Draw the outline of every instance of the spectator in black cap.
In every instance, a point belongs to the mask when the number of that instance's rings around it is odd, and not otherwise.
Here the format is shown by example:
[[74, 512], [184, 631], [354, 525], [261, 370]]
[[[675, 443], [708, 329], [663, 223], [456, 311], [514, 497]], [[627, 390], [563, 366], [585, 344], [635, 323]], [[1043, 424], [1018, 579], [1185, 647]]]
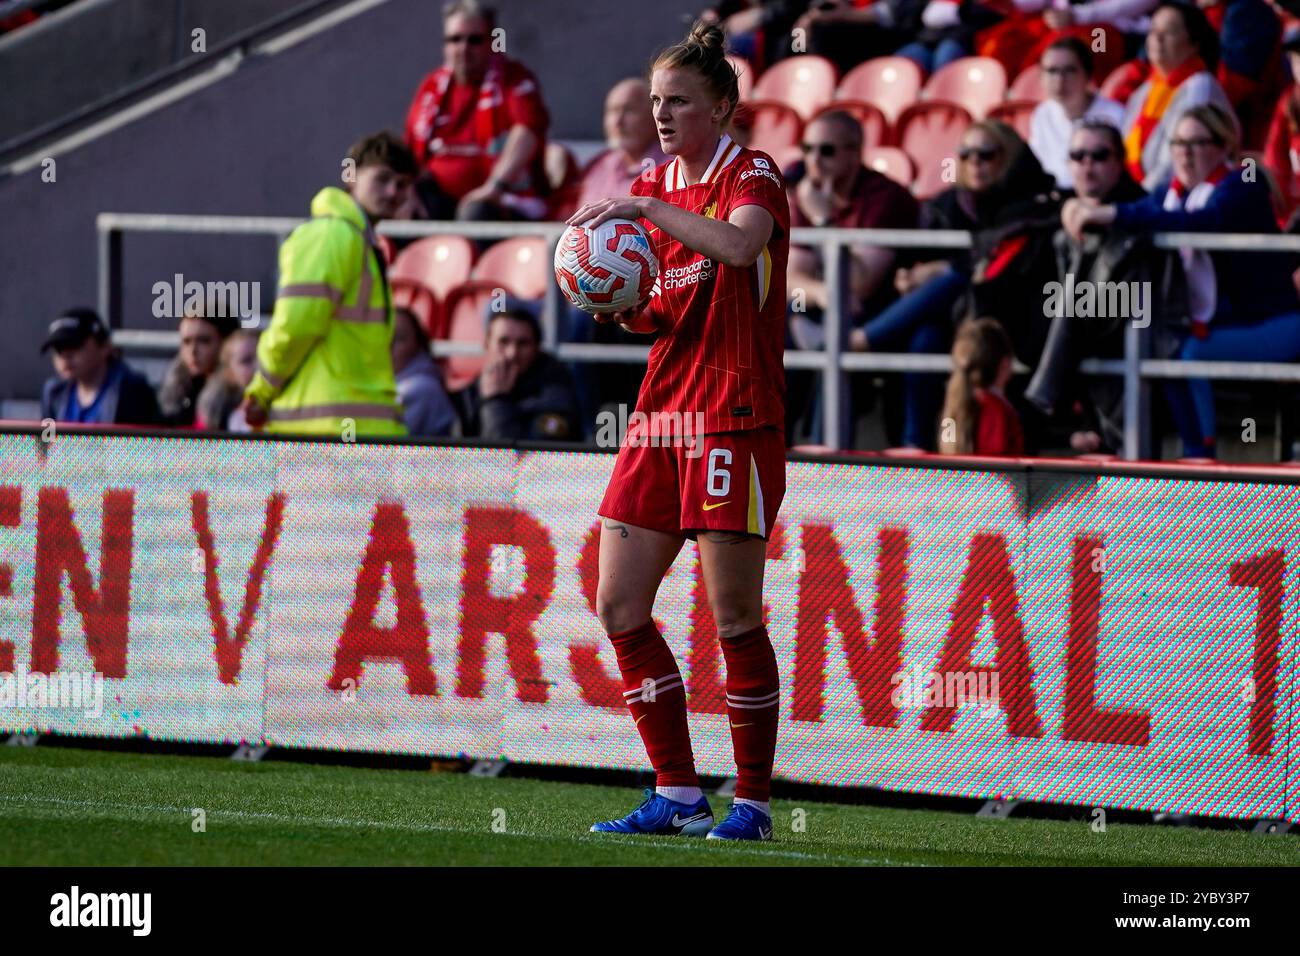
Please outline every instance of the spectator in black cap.
[[563, 364], [540, 349], [540, 327], [533, 312], [524, 305], [515, 305], [489, 314], [485, 343], [486, 361], [478, 380], [457, 394], [462, 404], [466, 435], [499, 440], [581, 441], [582, 436], [578, 418], [578, 405], [572, 379]]
[[179, 322], [180, 347], [176, 356], [168, 367], [158, 391], [158, 402], [165, 424], [177, 427], [195, 427], [198, 398], [208, 380], [218, 369], [223, 341], [237, 328], [237, 321], [215, 314], [205, 315], [202, 309], [196, 309], [182, 317]]
[[45, 383], [42, 396], [42, 418], [62, 422], [107, 425], [151, 425], [160, 423], [158, 404], [152, 387], [119, 356], [112, 345], [108, 329], [93, 309], [75, 308], [65, 312], [51, 323], [41, 351], [53, 350], [56, 376]]

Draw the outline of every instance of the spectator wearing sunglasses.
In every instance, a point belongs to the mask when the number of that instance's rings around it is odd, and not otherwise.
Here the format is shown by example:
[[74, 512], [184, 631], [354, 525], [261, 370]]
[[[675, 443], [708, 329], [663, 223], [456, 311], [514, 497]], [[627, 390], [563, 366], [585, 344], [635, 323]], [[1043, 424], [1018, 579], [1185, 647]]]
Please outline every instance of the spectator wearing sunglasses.
[[[1051, 315], [1043, 349], [1023, 396], [1027, 402], [1046, 416], [1058, 418], [1072, 410], [1077, 399], [1084, 420], [1072, 423], [1071, 448], [1080, 453], [1115, 452], [1122, 442], [1122, 383], [1116, 378], [1107, 376], [1079, 378], [1078, 363], [1087, 358], [1119, 358], [1123, 353], [1124, 316], [1077, 316], [1074, 310], [1061, 308]], [[1148, 237], [1127, 233], [1087, 232], [1078, 242], [1063, 229], [1057, 229], [1052, 242], [1058, 282], [1076, 287], [1085, 281], [1100, 289], [1108, 282], [1152, 282], [1151, 288], [1164, 289], [1170, 280], [1164, 276], [1167, 258], [1154, 254]], [[1125, 168], [1122, 136], [1117, 128], [1104, 120], [1083, 120], [1075, 129], [1069, 141], [1068, 162], [1078, 201], [1090, 207], [1138, 201], [1146, 195]]]
[[[907, 189], [862, 163], [863, 131], [858, 121], [846, 111], [833, 111], [821, 114], [807, 126], [801, 146], [804, 159], [788, 171], [787, 182], [795, 184], [791, 205], [791, 225], [795, 227], [881, 228], [913, 229], [918, 225], [919, 204]], [[820, 251], [816, 247], [792, 246], [787, 285], [791, 299], [788, 327], [790, 344], [801, 349], [820, 349], [824, 344], [821, 321], [828, 297]], [[859, 245], [849, 248], [848, 274], [851, 314], [845, 318], [853, 327], [880, 311], [897, 297], [892, 280], [896, 263], [896, 251], [881, 246]], [[793, 371], [788, 374], [787, 424], [789, 434], [814, 398], [815, 373]]]
[[[1008, 124], [995, 120], [985, 120], [972, 124], [963, 135], [959, 148], [956, 185], [921, 205], [919, 228], [978, 232], [1024, 218], [1026, 206], [1054, 185], [1022, 139]], [[971, 285], [971, 256], [969, 250], [939, 249], [914, 251], [895, 272], [895, 286], [901, 298], [849, 334], [849, 348], [858, 350], [946, 353], [950, 346], [955, 308]], [[931, 374], [909, 373], [903, 377], [904, 402], [901, 441], [905, 447], [932, 449], [944, 380]]]
[[425, 214], [433, 219], [494, 220], [542, 219], [548, 211], [544, 158], [549, 117], [535, 76], [524, 66], [494, 51], [495, 12], [473, 0], [456, 0], [444, 7], [444, 64], [427, 75], [417, 89], [406, 118], [406, 141], [424, 171], [417, 188]]
[[1075, 37], [1065, 37], [1055, 41], [1046, 48], [1040, 60], [1041, 76], [1046, 97], [1031, 114], [1029, 144], [1045, 171], [1054, 177], [1058, 186], [1064, 189], [1072, 188], [1071, 166], [1067, 159], [1072, 130], [1081, 121], [1102, 120], [1118, 127], [1124, 122], [1124, 106], [1103, 96], [1091, 88], [1093, 57], [1087, 45]]
[[[1185, 112], [1173, 127], [1170, 142], [1174, 178], [1146, 199], [1129, 203], [1089, 205], [1075, 198], [1062, 209], [1062, 226], [1079, 242], [1087, 229], [1099, 228], [1141, 232], [1220, 232], [1277, 234], [1270, 187], [1252, 166], [1242, 167], [1236, 160], [1239, 132], [1233, 115], [1207, 103]], [[1189, 323], [1180, 332], [1175, 354], [1182, 360], [1293, 361], [1300, 358], [1300, 304], [1290, 276], [1295, 264], [1291, 254], [1183, 248], [1178, 251], [1186, 278]], [[1203, 459], [1215, 457], [1216, 423], [1213, 393], [1208, 380], [1170, 380], [1166, 389], [1186, 459]]]

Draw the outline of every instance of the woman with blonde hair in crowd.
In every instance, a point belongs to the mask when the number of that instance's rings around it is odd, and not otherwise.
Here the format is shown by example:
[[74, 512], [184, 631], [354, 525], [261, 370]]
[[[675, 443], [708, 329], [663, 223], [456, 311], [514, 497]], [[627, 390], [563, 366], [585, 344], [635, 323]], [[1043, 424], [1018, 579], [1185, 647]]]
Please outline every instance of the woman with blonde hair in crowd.
[[952, 351], [953, 369], [948, 382], [939, 430], [939, 450], [943, 454], [1013, 457], [1024, 454], [1023, 436], [1017, 413], [1005, 396], [1004, 389], [1012, 374], [1014, 361], [1010, 340], [1000, 323], [990, 317], [965, 321], [957, 330]]
[[195, 425], [201, 429], [245, 432], [249, 429], [239, 408], [245, 389], [253, 377], [256, 367], [256, 349], [259, 332], [249, 329], [238, 329], [227, 336], [222, 345], [215, 373], [209, 377], [197, 399]]

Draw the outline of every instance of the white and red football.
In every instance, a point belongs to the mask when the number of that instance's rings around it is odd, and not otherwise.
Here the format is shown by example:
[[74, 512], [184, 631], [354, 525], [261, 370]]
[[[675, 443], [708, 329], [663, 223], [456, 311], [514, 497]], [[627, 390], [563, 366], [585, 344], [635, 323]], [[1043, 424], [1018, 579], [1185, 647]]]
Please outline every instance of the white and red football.
[[570, 226], [557, 244], [554, 262], [556, 279], [567, 300], [585, 312], [596, 314], [625, 311], [634, 308], [650, 294], [658, 274], [659, 265], [648, 235], [639, 223], [625, 219], [611, 219], [593, 229], [583, 226]]

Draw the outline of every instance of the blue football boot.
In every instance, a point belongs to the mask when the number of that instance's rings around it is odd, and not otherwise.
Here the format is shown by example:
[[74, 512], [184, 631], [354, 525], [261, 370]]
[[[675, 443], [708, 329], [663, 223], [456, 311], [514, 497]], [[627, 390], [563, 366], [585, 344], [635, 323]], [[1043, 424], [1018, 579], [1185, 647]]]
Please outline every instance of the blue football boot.
[[707, 834], [707, 839], [767, 841], [772, 838], [772, 821], [770, 817], [751, 805], [742, 803], [733, 803], [727, 817]]
[[645, 789], [645, 800], [628, 815], [620, 819], [593, 824], [590, 829], [594, 832], [654, 835], [671, 835], [704, 836], [713, 828], [714, 818], [707, 800], [703, 797], [694, 804], [685, 804], [660, 795], [651, 789]]

